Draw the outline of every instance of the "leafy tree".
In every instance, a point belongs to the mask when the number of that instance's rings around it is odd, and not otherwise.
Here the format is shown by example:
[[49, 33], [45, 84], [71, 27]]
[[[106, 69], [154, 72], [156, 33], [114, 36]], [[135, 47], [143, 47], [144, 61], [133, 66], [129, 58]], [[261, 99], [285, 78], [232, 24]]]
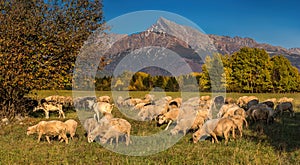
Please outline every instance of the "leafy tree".
[[6, 116], [11, 118], [18, 113], [25, 113], [26, 109], [23, 105], [25, 95], [34, 89], [44, 89], [63, 88], [67, 86], [71, 87], [72, 73], [76, 56], [84, 42], [92, 32], [98, 28], [103, 29], [102, 5], [101, 1], [97, 0], [25, 0], [2, 0], [0, 3], [0, 59], [1, 63], [0, 68], [1, 72], [0, 77], [0, 116]]
[[273, 56], [271, 59], [271, 60], [273, 64], [272, 71], [271, 76], [272, 74], [272, 81], [274, 88], [274, 92], [288, 92], [295, 91], [299, 90], [300, 78], [298, 70], [293, 66], [291, 64], [289, 60], [283, 56], [281, 55], [277, 56]]
[[269, 90], [267, 89], [272, 89], [271, 75], [270, 73], [272, 65], [270, 65], [270, 59], [269, 55], [265, 50], [256, 48], [249, 48], [245, 47], [240, 50], [232, 55], [230, 59], [232, 71], [232, 82], [235, 88], [240, 92], [265, 92]]
[[208, 90], [213, 90], [218, 92], [223, 91], [225, 91], [225, 85], [224, 70], [222, 61], [221, 57], [223, 56], [220, 54], [213, 54], [211, 58], [211, 56], [207, 56], [205, 60], [205, 64], [202, 67], [202, 73], [200, 81], [200, 89], [203, 90], [207, 91]]

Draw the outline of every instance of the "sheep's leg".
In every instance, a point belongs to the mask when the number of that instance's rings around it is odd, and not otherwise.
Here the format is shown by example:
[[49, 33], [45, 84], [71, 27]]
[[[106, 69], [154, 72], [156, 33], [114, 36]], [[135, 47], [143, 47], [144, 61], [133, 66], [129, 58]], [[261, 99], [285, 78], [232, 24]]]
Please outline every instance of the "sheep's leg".
[[64, 114], [63, 110], [60, 110], [63, 117], [64, 118], [65, 118], [65, 114]]
[[[232, 127], [232, 135], [233, 139], [237, 138], [235, 136], [235, 127]], [[229, 128], [228, 135], [230, 130]], [[241, 131], [240, 132], [241, 134]]]
[[239, 128], [240, 138], [242, 138], [242, 126], [239, 126], [241, 127], [237, 127]]
[[225, 145], [229, 144], [228, 143], [228, 136], [230, 129], [227, 131], [226, 129], [223, 134], [225, 139]]
[[169, 127], [172, 122], [172, 120], [170, 120], [166, 128], [164, 129], [167, 130], [168, 130]]
[[64, 139], [67, 145], [68, 143], [68, 139], [66, 135], [67, 134], [62, 133], [60, 136], [63, 138], [61, 142], [62, 142]]
[[38, 141], [37, 142], [39, 143], [42, 135], [40, 132], [38, 136]]
[[[216, 143], [220, 143], [219, 142], [215, 133], [211, 132], [210, 135], [212, 135], [213, 139], [215, 139]], [[215, 142], [213, 141], [212, 141], [213, 143]]]
[[51, 144], [49, 136], [46, 135], [46, 138], [49, 144]]
[[45, 109], [45, 115], [46, 119], [49, 119], [49, 111], [46, 111]]

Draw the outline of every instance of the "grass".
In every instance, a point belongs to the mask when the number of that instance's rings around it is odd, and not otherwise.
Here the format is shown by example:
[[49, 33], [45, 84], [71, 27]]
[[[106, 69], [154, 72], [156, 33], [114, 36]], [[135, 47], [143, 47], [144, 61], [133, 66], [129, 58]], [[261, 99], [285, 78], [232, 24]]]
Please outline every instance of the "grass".
[[[295, 102], [296, 118], [291, 118], [285, 113], [283, 117], [277, 118], [273, 124], [267, 125], [258, 123], [250, 126], [249, 129], [244, 130], [244, 134], [243, 138], [231, 141], [226, 146], [223, 139], [220, 144], [213, 144], [208, 140], [199, 142], [195, 145], [190, 141], [191, 137], [191, 132], [182, 138], [173, 146], [161, 152], [147, 156], [129, 156], [115, 153], [96, 143], [88, 143], [85, 136], [85, 132], [81, 124], [78, 127], [75, 139], [71, 140], [69, 144], [61, 143], [54, 139], [52, 140], [52, 144], [48, 144], [44, 136], [39, 144], [37, 141], [37, 135], [26, 136], [26, 131], [27, 127], [45, 119], [41, 117], [28, 117], [21, 123], [17, 121], [8, 125], [0, 125], [0, 164], [294, 164], [300, 164], [300, 142], [299, 138], [300, 128], [300, 94], [254, 94], [261, 100], [274, 97], [279, 98], [285, 96], [294, 98]], [[132, 129], [131, 134], [138, 136], [152, 135], [163, 130], [165, 126], [158, 127], [154, 121], [150, 122], [144, 122], [127, 119], [132, 125]], [[42, 98], [53, 94], [66, 95], [72, 95], [71, 91], [37, 91], [38, 98]], [[68, 111], [65, 117], [76, 119], [79, 123], [78, 113], [72, 111]], [[147, 92], [131, 92], [130, 95], [134, 97], [142, 97]], [[116, 109], [112, 110], [116, 117], [127, 118]], [[230, 93], [226, 95], [235, 98], [245, 94], [234, 93]], [[96, 95], [113, 95], [109, 92], [97, 92]], [[185, 93], [184, 98], [195, 96], [195, 93]], [[57, 114], [50, 114], [50, 120], [57, 119]], [[165, 95], [180, 96], [180, 93], [168, 93]], [[125, 147], [122, 141], [120, 147]], [[138, 142], [133, 141], [133, 146]], [[86, 95], [83, 91], [80, 95]]]

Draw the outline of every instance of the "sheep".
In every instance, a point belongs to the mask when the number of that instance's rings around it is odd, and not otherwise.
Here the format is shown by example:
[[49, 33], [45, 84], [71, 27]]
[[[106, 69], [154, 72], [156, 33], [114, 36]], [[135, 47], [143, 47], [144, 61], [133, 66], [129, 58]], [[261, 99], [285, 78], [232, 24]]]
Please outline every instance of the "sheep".
[[[110, 120], [109, 119], [109, 124], [102, 125], [98, 124], [95, 129], [88, 134], [88, 141], [89, 143], [93, 142], [95, 138], [99, 136], [101, 138], [103, 138], [104, 139], [100, 141], [103, 143], [106, 143], [107, 141], [108, 140], [114, 137], [116, 137], [116, 138], [123, 134], [125, 134], [126, 141], [126, 145], [129, 145], [130, 139], [130, 135], [131, 125], [127, 120], [119, 118], [114, 118]], [[119, 132], [118, 133], [117, 135], [115, 131]], [[109, 128], [114, 127], [111, 129]], [[118, 144], [118, 139], [117, 142]]]
[[33, 112], [38, 111], [36, 110], [42, 109], [45, 113], [45, 118], [47, 118], [48, 120], [49, 116], [49, 112], [52, 111], [58, 111], [59, 113], [59, 119], [62, 115], [63, 118], [65, 118], [65, 115], [62, 109], [62, 105], [60, 104], [55, 105], [49, 104], [45, 102], [46, 103], [44, 103], [41, 105], [39, 105], [33, 109]]
[[172, 122], [177, 120], [177, 119], [179, 115], [179, 111], [181, 111], [177, 108], [175, 108], [171, 110], [164, 114], [160, 116], [159, 117], [158, 123], [161, 124], [166, 123], [164, 122], [168, 122], [168, 124], [166, 128], [164, 129], [167, 130]]
[[178, 134], [179, 131], [182, 131], [185, 136], [188, 129], [189, 130], [191, 127], [193, 123], [192, 121], [194, 120], [191, 118], [184, 118], [178, 121], [176, 126], [170, 131], [171, 135], [175, 135]]
[[281, 98], [276, 102], [279, 104], [285, 102], [290, 102], [291, 103], [295, 100], [292, 98], [283, 97]]
[[96, 128], [98, 124], [98, 121], [94, 118], [89, 118], [84, 121], [84, 125], [83, 126], [87, 133], [87, 135], [91, 133], [90, 132]]
[[112, 104], [104, 102], [95, 102], [91, 100], [87, 100], [90, 109], [93, 109], [96, 114], [97, 119], [98, 123], [100, 119], [100, 113], [103, 114], [104, 112], [109, 113], [111, 113], [113, 108], [114, 104]]
[[176, 98], [174, 99], [169, 101], [169, 106], [172, 108], [179, 108], [181, 106], [182, 102], [182, 98]]
[[290, 113], [290, 117], [291, 117], [295, 116], [293, 108], [293, 104], [290, 102], [283, 102], [279, 104], [278, 104], [275, 109], [276, 115], [277, 113], [278, 115], [279, 111], [282, 116], [283, 112], [284, 111], [288, 110]]
[[101, 138], [101, 143], [104, 144], [110, 139], [115, 138], [116, 138], [116, 143], [118, 146], [118, 137], [122, 135], [125, 135], [126, 143], [127, 147], [129, 145], [130, 141], [130, 136], [131, 124], [127, 121], [124, 119], [115, 118], [115, 120], [112, 119], [111, 121], [111, 125], [112, 125]]
[[259, 120], [266, 120], [267, 125], [268, 124], [272, 121], [274, 120], [274, 113], [273, 109], [272, 109], [266, 105], [262, 104], [262, 105], [253, 106], [248, 110], [251, 111], [247, 114], [250, 114], [250, 118], [255, 122]]
[[75, 120], [71, 119], [68, 120], [64, 122], [66, 124], [67, 128], [67, 132], [65, 133], [69, 133], [72, 140], [73, 140], [74, 135], [75, 135], [78, 124]]
[[236, 102], [233, 98], [229, 97], [226, 97], [225, 100], [225, 104], [235, 104]]
[[179, 131], [182, 131], [184, 135], [186, 134], [187, 130], [191, 129], [194, 130], [200, 129], [204, 123], [208, 118], [208, 112], [207, 110], [203, 110], [193, 111], [187, 112], [187, 110], [185, 110], [180, 113], [179, 114], [177, 124], [170, 132], [173, 136], [174, 135], [178, 134]]
[[200, 99], [202, 101], [207, 101], [211, 99], [212, 98], [208, 95], [204, 96], [201, 96]]
[[138, 115], [141, 119], [143, 121], [147, 120], [151, 120], [156, 119], [157, 116], [161, 114], [162, 110], [166, 109], [163, 107], [165, 106], [157, 105], [149, 105], [142, 107], [142, 108], [138, 114]]
[[232, 131], [232, 136], [235, 140], [235, 131], [234, 133], [235, 126], [234, 122], [230, 119], [226, 118], [220, 118], [216, 119], [213, 119], [206, 121], [202, 127], [197, 131], [193, 134], [193, 142], [196, 143], [201, 137], [205, 135], [209, 135], [212, 136], [212, 142], [213, 144], [215, 140], [217, 144], [218, 143], [219, 143], [217, 136], [224, 136], [225, 138], [225, 143], [227, 146], [228, 140], [229, 132]]
[[254, 99], [252, 100], [251, 100], [242, 106], [242, 108], [246, 110], [247, 111], [248, 110], [253, 106], [259, 104], [259, 101], [255, 99]]
[[264, 101], [265, 102], [270, 101], [274, 103], [274, 105], [277, 101], [277, 99], [275, 98], [271, 98]]
[[239, 115], [234, 115], [229, 118], [234, 122], [234, 123], [237, 127], [239, 131], [240, 135], [240, 137], [242, 137], [243, 123], [245, 123], [246, 127], [247, 128], [248, 128], [248, 124], [245, 118]]
[[237, 105], [238, 105], [243, 108], [244, 107], [248, 104], [247, 103], [251, 101], [252, 100], [260, 100], [255, 96], [241, 96], [243, 97], [239, 97], [237, 101]]
[[57, 135], [63, 138], [63, 141], [64, 139], [67, 145], [68, 143], [68, 139], [66, 135], [67, 129], [67, 125], [60, 121], [54, 120], [52, 121], [41, 121], [37, 124], [33, 126], [28, 127], [27, 130], [27, 135], [30, 135], [36, 133], [38, 134], [38, 142], [39, 144], [42, 135], [45, 135], [48, 142], [49, 143], [51, 143], [50, 140], [49, 136], [57, 136]]
[[97, 98], [97, 102], [103, 102], [110, 103], [111, 99], [109, 96], [101, 96]]
[[264, 104], [273, 109], [274, 109], [274, 104], [275, 106], [274, 102], [270, 101], [265, 101], [258, 104]]
[[227, 117], [229, 113], [232, 113], [233, 114], [235, 110], [240, 108], [239, 106], [232, 104], [224, 104], [220, 109], [217, 115], [217, 117], [223, 117], [225, 113], [226, 115], [227, 113]]

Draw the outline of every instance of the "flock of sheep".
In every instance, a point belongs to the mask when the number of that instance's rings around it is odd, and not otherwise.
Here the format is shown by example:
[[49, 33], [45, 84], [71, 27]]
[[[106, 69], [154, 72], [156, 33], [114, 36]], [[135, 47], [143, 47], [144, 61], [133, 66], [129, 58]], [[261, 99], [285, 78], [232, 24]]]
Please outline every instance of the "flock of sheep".
[[[40, 109], [45, 112], [46, 118], [49, 118], [49, 111], [59, 111], [59, 117], [65, 117], [62, 107], [74, 106], [78, 110], [93, 110], [94, 116], [84, 120], [83, 125], [86, 131], [88, 142], [99, 141], [103, 144], [115, 141], [118, 146], [119, 137], [125, 137], [126, 146], [133, 142], [130, 139], [131, 125], [127, 120], [120, 118], [115, 118], [112, 114], [114, 106], [121, 108], [127, 109], [135, 113], [138, 120], [147, 121], [155, 120], [160, 125], [167, 124], [165, 130], [169, 129], [172, 123], [176, 125], [170, 131], [170, 136], [176, 135], [180, 133], [186, 134], [190, 131], [194, 132], [193, 135], [193, 142], [196, 143], [201, 139], [211, 136], [213, 142], [219, 142], [217, 136], [225, 137], [225, 144], [227, 144], [230, 136], [235, 139], [237, 131], [242, 138], [243, 126], [248, 127], [248, 122], [255, 122], [263, 120], [268, 124], [274, 121], [274, 118], [279, 115], [282, 115], [283, 111], [289, 111], [290, 116], [294, 116], [293, 103], [293, 99], [284, 97], [277, 100], [274, 98], [259, 102], [258, 98], [254, 96], [245, 96], [241, 97], [236, 100], [219, 96], [212, 98], [208, 96], [194, 97], [184, 101], [180, 98], [174, 98], [167, 96], [157, 99], [152, 94], [146, 94], [144, 98], [123, 98], [119, 96], [113, 105], [110, 96], [102, 96], [98, 98], [92, 97], [77, 97], [73, 101], [71, 97], [55, 96], [50, 96], [42, 100], [40, 105], [33, 109], [36, 111]], [[38, 133], [38, 143], [42, 135], [45, 135], [48, 142], [50, 143], [49, 136], [58, 136], [58, 140], [68, 142], [67, 133], [72, 139], [75, 134], [78, 123], [74, 119], [70, 119], [64, 122], [56, 120], [48, 121], [42, 121], [35, 125], [27, 128], [27, 135]]]

